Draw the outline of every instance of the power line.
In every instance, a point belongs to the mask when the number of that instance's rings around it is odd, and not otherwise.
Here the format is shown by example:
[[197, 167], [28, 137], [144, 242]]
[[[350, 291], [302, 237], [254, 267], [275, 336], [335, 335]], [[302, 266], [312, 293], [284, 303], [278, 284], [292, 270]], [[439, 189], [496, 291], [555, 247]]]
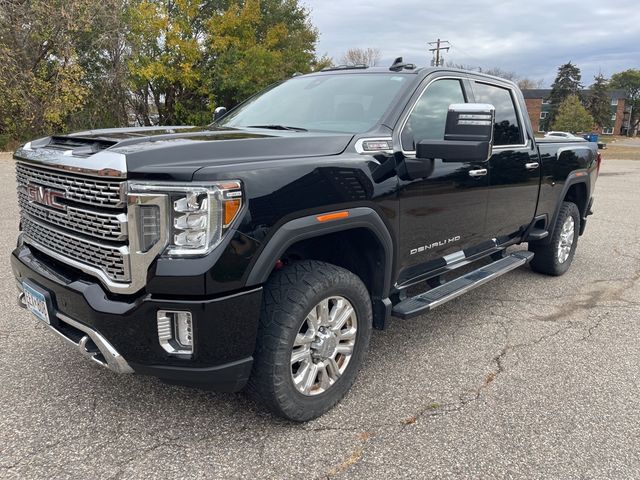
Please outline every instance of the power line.
[[450, 44], [454, 51], [459, 50], [462, 54], [467, 56], [467, 58], [474, 62], [478, 63], [482, 63], [482, 62], [478, 60], [479, 59], [467, 51], [463, 49], [456, 43], [455, 45], [451, 44]]
[[[444, 57], [440, 53], [441, 50], [449, 52], [450, 46], [450, 42], [442, 40], [442, 42], [439, 38], [434, 42], [428, 42], [429, 45], [437, 45], [434, 47], [428, 50], [433, 53], [434, 57], [432, 60], [431, 65], [436, 67], [444, 65]], [[447, 46], [440, 46], [445, 44]]]

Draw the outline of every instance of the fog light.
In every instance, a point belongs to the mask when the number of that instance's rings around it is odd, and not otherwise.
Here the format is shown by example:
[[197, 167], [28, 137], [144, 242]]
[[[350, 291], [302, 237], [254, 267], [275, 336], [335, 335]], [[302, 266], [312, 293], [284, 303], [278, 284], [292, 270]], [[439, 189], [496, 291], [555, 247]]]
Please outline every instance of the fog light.
[[173, 354], [193, 354], [193, 338], [194, 340], [192, 315], [191, 312], [183, 311], [173, 311], [161, 310], [157, 312], [158, 337], [160, 344], [166, 352]]

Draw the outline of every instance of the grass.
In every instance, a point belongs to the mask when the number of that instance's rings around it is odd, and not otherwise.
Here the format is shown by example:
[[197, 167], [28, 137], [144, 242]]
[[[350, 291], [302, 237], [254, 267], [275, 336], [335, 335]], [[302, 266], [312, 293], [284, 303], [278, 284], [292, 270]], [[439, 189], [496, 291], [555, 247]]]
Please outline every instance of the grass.
[[640, 147], [620, 146], [613, 144], [609, 144], [605, 150], [601, 151], [604, 160], [610, 159], [623, 160], [640, 160]]
[[601, 143], [610, 144], [619, 140], [627, 138], [628, 137], [624, 137], [615, 135], [599, 135], [599, 140], [597, 140]]

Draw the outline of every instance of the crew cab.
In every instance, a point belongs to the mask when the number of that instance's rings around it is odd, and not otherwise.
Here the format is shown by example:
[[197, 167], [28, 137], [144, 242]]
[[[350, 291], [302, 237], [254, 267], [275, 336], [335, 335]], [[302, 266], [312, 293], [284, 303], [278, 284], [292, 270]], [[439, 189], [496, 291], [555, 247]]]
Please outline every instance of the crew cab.
[[[560, 138], [535, 139], [520, 90], [509, 81], [477, 73], [445, 68], [417, 68], [398, 59], [390, 68], [339, 67], [291, 78], [265, 90], [230, 111], [218, 110], [216, 122], [206, 127], [155, 127], [99, 130], [47, 137], [26, 144], [15, 153], [21, 230], [11, 261], [19, 291], [19, 303], [94, 362], [118, 372], [153, 375], [162, 381], [224, 391], [247, 390], [273, 413], [298, 422], [317, 417], [335, 405], [351, 387], [364, 360], [372, 328], [383, 329], [390, 320], [415, 317], [528, 262], [535, 272], [559, 276], [568, 270], [590, 214], [600, 158], [594, 143]], [[526, 242], [528, 249], [507, 249]]]

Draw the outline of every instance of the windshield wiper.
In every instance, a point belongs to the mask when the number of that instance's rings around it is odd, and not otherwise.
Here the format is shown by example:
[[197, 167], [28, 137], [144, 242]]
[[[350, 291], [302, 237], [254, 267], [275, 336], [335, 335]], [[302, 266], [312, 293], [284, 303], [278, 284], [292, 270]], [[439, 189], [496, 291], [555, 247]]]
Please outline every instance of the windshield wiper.
[[274, 124], [271, 124], [267, 125], [251, 125], [246, 127], [249, 128], [259, 128], [277, 130], [296, 131], [303, 132], [307, 132], [308, 130], [304, 128], [300, 127], [287, 126]]

